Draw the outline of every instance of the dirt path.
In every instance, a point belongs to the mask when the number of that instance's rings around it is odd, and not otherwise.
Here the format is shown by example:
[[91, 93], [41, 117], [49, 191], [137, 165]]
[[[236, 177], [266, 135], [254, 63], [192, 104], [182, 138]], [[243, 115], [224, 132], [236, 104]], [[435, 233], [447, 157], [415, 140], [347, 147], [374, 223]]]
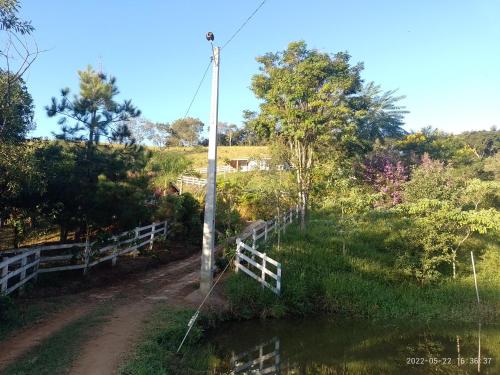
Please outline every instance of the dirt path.
[[0, 372], [10, 363], [41, 342], [49, 337], [54, 333], [58, 331], [68, 324], [90, 312], [95, 306], [95, 304], [89, 304], [84, 306], [80, 305], [74, 306], [59, 312], [39, 322], [35, 325], [23, 330], [14, 336], [1, 343], [1, 348], [8, 348], [8, 350], [0, 350]]
[[184, 300], [185, 296], [196, 289], [199, 275], [200, 258], [198, 254], [183, 261], [177, 262], [148, 274], [147, 278], [137, 281], [127, 292], [126, 301], [116, 309], [110, 321], [103, 326], [100, 332], [89, 341], [82, 350], [81, 354], [71, 369], [70, 374], [79, 375], [103, 375], [116, 374], [120, 364], [141, 333], [144, 322], [148, 317], [155, 303], [159, 301], [164, 301], [170, 304], [179, 306], [189, 304]]
[[162, 301], [175, 305], [193, 306], [197, 301], [188, 302], [183, 298], [192, 293], [198, 286], [200, 259], [199, 253], [188, 258], [161, 266], [146, 273], [138, 274], [134, 279], [125, 281], [121, 284], [95, 290], [90, 290], [78, 296], [78, 302], [65, 309], [22, 331], [2, 343], [2, 348], [9, 348], [8, 352], [0, 349], [0, 371], [13, 361], [68, 324], [90, 312], [103, 300], [113, 299], [116, 307], [109, 321], [104, 323], [99, 332], [94, 335], [84, 346], [79, 357], [74, 364], [70, 372], [72, 374], [115, 374], [124, 356], [132, 347], [142, 330], [142, 325], [149, 315], [155, 303]]

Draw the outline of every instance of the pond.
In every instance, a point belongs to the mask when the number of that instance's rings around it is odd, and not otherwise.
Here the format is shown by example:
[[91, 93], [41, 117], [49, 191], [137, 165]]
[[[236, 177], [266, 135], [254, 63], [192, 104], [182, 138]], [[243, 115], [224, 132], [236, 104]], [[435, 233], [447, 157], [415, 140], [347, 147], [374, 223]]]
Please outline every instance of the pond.
[[471, 325], [442, 325], [428, 326], [379, 324], [324, 318], [314, 318], [301, 320], [281, 320], [234, 322], [222, 325], [211, 336], [209, 341], [214, 346], [215, 358], [211, 373], [218, 374], [409, 374], [500, 374], [499, 358], [500, 348], [500, 326], [475, 324]]

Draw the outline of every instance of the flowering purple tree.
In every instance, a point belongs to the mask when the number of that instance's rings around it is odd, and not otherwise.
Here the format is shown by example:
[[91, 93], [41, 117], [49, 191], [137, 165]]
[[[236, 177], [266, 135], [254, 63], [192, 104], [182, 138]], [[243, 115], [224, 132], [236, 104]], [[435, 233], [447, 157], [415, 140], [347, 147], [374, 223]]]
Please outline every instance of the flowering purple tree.
[[382, 201], [378, 204], [394, 206], [402, 202], [402, 186], [404, 182], [408, 180], [408, 175], [407, 170], [401, 160], [397, 160], [396, 155], [385, 153], [374, 153], [365, 160], [363, 166], [363, 176], [364, 180], [374, 187], [378, 192], [382, 194]]

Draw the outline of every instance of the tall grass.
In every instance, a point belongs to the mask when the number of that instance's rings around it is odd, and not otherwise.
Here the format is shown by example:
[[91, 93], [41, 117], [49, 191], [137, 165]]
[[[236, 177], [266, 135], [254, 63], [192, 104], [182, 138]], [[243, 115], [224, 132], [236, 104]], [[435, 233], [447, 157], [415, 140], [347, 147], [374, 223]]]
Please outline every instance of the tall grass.
[[243, 275], [233, 275], [227, 282], [227, 291], [234, 314], [244, 318], [255, 316], [269, 316], [280, 317], [287, 314], [302, 315], [313, 313], [329, 313], [380, 320], [395, 319], [404, 320], [473, 322], [481, 316], [483, 321], [498, 322], [500, 302], [500, 276], [498, 272], [500, 264], [500, 254], [496, 245], [485, 240], [471, 244], [477, 249], [481, 249], [477, 267], [481, 306], [477, 306], [473, 278], [465, 258], [460, 276], [457, 280], [446, 277], [440, 282], [423, 285], [418, 284], [399, 268], [391, 247], [404, 245], [395, 236], [394, 228], [398, 225], [392, 217], [371, 217], [369, 223], [359, 226], [347, 240], [345, 253], [335, 227], [335, 215], [327, 211], [313, 213], [306, 232], [302, 232], [296, 227], [290, 227], [279, 248], [275, 244], [266, 249], [266, 253], [283, 264], [282, 282], [283, 292], [280, 298], [274, 297], [271, 292], [263, 291], [257, 283]]
[[213, 358], [211, 346], [200, 346], [199, 342], [203, 333], [203, 327], [208, 325], [207, 317], [201, 316], [197, 321], [186, 340], [180, 353], [175, 353], [187, 330], [187, 323], [195, 311], [190, 310], [170, 308], [161, 304], [157, 305], [145, 331], [144, 336], [136, 348], [133, 354], [121, 368], [120, 373], [124, 375], [174, 374], [176, 375], [200, 373], [205, 372]]

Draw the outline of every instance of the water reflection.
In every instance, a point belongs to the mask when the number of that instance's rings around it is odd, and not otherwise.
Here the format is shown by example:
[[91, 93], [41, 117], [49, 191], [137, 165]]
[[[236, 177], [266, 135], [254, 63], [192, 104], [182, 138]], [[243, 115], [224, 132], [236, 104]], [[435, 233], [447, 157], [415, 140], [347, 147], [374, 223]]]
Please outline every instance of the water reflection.
[[280, 372], [280, 356], [279, 352], [280, 348], [280, 342], [278, 338], [274, 337], [271, 341], [259, 344], [250, 350], [242, 353], [236, 354], [233, 352], [231, 356], [231, 362], [232, 373], [237, 374], [275, 374]]
[[447, 326], [441, 325], [420, 327], [409, 325], [386, 325], [324, 319], [310, 319], [297, 321], [240, 322], [222, 326], [210, 341], [216, 346], [217, 364], [210, 372], [214, 374], [308, 374], [456, 374], [500, 374], [499, 360], [500, 344], [500, 327], [475, 325], [471, 326]]

